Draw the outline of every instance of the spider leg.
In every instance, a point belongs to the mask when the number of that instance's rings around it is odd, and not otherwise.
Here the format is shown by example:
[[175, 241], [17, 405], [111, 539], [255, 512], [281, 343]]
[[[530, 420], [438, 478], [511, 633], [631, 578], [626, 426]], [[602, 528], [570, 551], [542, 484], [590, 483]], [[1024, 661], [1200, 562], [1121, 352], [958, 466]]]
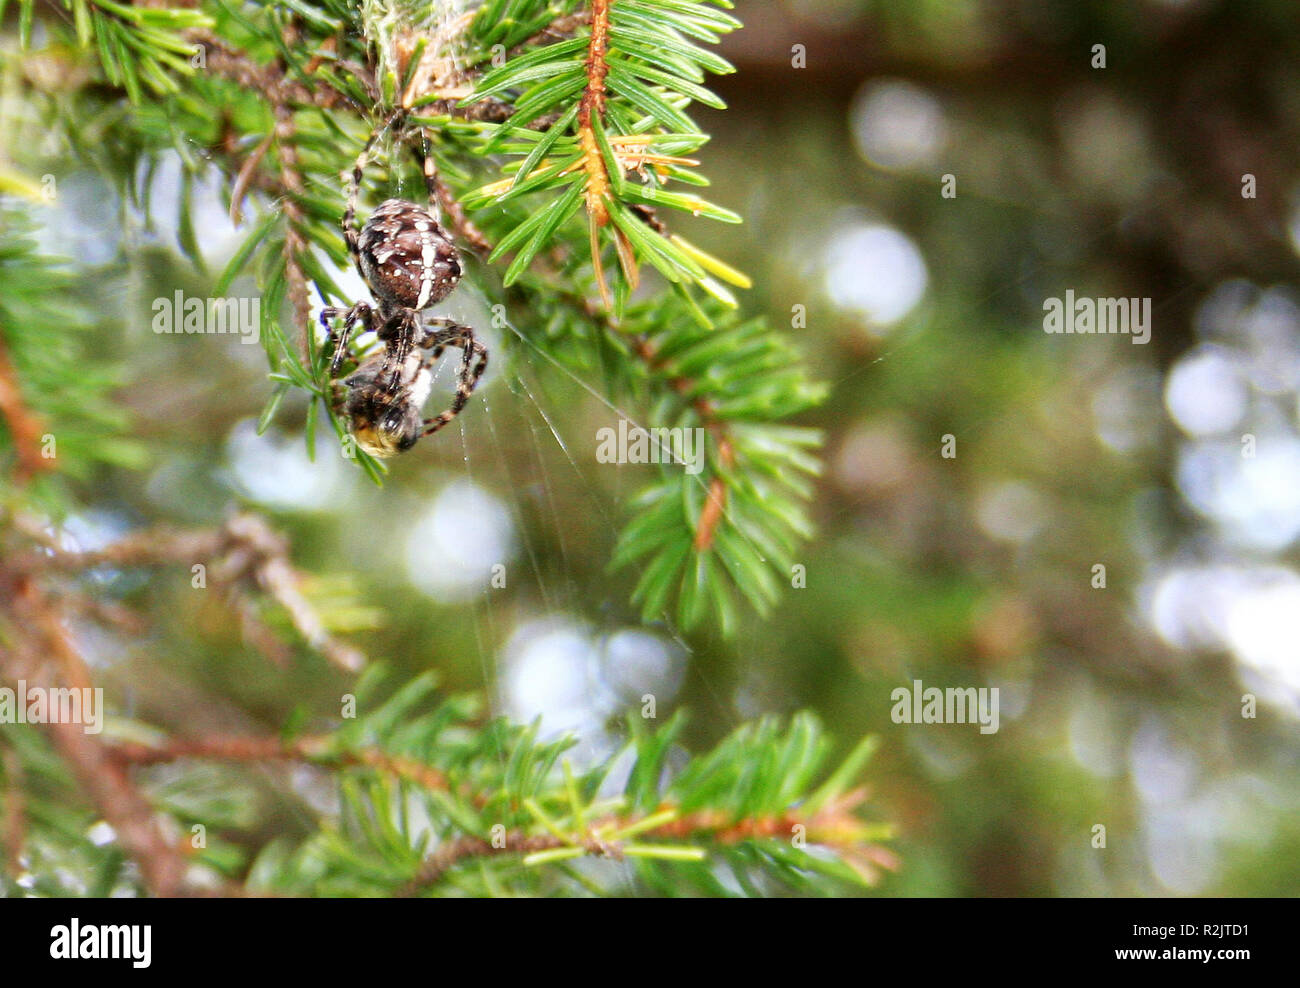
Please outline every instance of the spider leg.
[[353, 326], [359, 323], [363, 326], [363, 331], [373, 328], [373, 311], [367, 303], [360, 302], [349, 308], [328, 307], [321, 310], [320, 320], [325, 329], [327, 341], [334, 339], [331, 323], [338, 318], [342, 321], [343, 327], [337, 338], [336, 348], [330, 366], [330, 379], [336, 378], [345, 356], [354, 356], [350, 344], [354, 335]]
[[348, 386], [343, 381], [331, 381], [330, 394], [329, 398], [330, 406], [335, 416], [340, 418], [344, 416], [346, 402], [349, 390]]
[[429, 330], [420, 342], [421, 348], [431, 351], [425, 363], [432, 364], [448, 346], [460, 348], [464, 353], [458, 376], [456, 393], [449, 408], [438, 416], [425, 420], [423, 436], [430, 435], [445, 426], [464, 408], [486, 369], [489, 351], [475, 337], [472, 329], [446, 319], [435, 319], [430, 322], [443, 328]]
[[436, 221], [441, 225], [443, 221], [442, 210], [442, 197], [445, 187], [437, 173], [436, 166], [431, 150], [428, 134], [425, 128], [419, 128], [420, 147], [414, 148], [421, 160], [422, 171], [429, 203], [430, 209]]
[[360, 231], [356, 223], [356, 210], [365, 169], [369, 161], [371, 150], [378, 139], [396, 122], [404, 115], [405, 110], [398, 110], [387, 119], [382, 126], [375, 130], [364, 144], [354, 164], [349, 180], [345, 208], [341, 223], [344, 239], [358, 272], [365, 277], [361, 267], [359, 247]]
[[421, 147], [414, 149], [421, 158], [425, 184], [431, 209], [435, 218], [441, 226], [445, 213], [454, 232], [477, 253], [485, 255], [491, 252], [491, 246], [482, 232], [467, 216], [463, 208], [450, 189], [437, 173], [436, 164], [431, 151], [427, 130], [420, 128]]
[[425, 366], [431, 366], [448, 346], [464, 348], [462, 341], [469, 340], [476, 350], [482, 350], [486, 355], [486, 349], [477, 342], [472, 329], [448, 317], [427, 317], [421, 327], [423, 331], [415, 345], [424, 350], [430, 351], [429, 356], [423, 362]]
[[398, 309], [383, 327], [381, 337], [386, 345], [385, 360], [381, 373], [389, 376], [388, 388], [389, 392], [396, 392], [402, 385], [402, 371], [411, 352], [415, 345], [415, 339], [420, 330], [418, 313], [410, 309]]

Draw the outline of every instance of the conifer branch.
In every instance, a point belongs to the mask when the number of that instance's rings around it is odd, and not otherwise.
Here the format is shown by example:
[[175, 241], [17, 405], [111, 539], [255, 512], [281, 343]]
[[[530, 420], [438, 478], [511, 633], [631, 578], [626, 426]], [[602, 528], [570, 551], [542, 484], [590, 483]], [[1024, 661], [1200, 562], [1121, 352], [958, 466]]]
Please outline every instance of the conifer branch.
[[[73, 722], [46, 723], [45, 730], [84, 791], [114, 831], [124, 851], [136, 861], [147, 889], [155, 896], [170, 897], [182, 892], [186, 864], [178, 850], [164, 838], [149, 804], [120, 769], [113, 764], [102, 741]], [[0, 677], [48, 690], [55, 688], [88, 689], [92, 683], [85, 663], [60, 622], [57, 605], [48, 598], [37, 582], [0, 572], [0, 595], [6, 596], [14, 627], [22, 631], [0, 655]]]
[[[618, 860], [638, 854], [676, 856], [681, 860], [704, 860], [705, 852], [689, 845], [697, 843], [728, 847], [746, 842], [787, 840], [802, 827], [808, 842], [830, 848], [851, 861], [866, 884], [874, 884], [881, 870], [895, 870], [901, 865], [897, 856], [882, 846], [861, 842], [861, 823], [849, 812], [865, 799], [865, 792], [861, 791], [807, 818], [796, 811], [737, 818], [715, 811], [683, 813], [666, 804], [652, 814], [627, 817], [609, 816], [594, 822], [584, 834], [528, 834], [521, 831], [510, 831], [494, 841], [464, 835], [445, 842], [423, 862], [411, 880], [394, 894], [399, 897], [415, 897], [439, 885], [451, 870], [469, 860], [514, 855], [544, 857], [544, 852], [568, 849], [590, 856]], [[683, 843], [682, 848], [645, 847], [649, 839]], [[635, 833], [632, 840], [614, 839], [606, 835]]]
[[287, 193], [281, 203], [286, 219], [283, 251], [288, 295], [295, 317], [297, 354], [306, 363], [311, 357], [308, 335], [312, 324], [310, 293], [300, 259], [308, 249], [308, 244], [301, 231], [306, 219], [296, 200], [306, 192], [299, 169], [297, 151], [294, 144], [295, 128], [293, 112], [283, 103], [275, 105], [275, 135], [280, 165], [280, 179]]
[[366, 767], [415, 784], [428, 791], [445, 791], [451, 788], [445, 775], [434, 767], [410, 757], [390, 754], [372, 747], [340, 751], [333, 738], [325, 735], [314, 735], [287, 740], [279, 737], [227, 737], [213, 736], [190, 739], [171, 738], [152, 744], [118, 742], [111, 747], [113, 758], [137, 767], [165, 764], [182, 759], [198, 759], [257, 763], [292, 761], [332, 768]]
[[[709, 481], [707, 499], [696, 526], [693, 547], [697, 553], [710, 550], [718, 524], [725, 515], [727, 499], [727, 486], [720, 474]], [[691, 399], [691, 404], [716, 444], [718, 461], [725, 473], [735, 466], [735, 454], [731, 437], [725, 422], [718, 417], [715, 410], [707, 398], [701, 396]], [[635, 352], [655, 373], [662, 369], [653, 343], [643, 334], [635, 337]], [[698, 389], [692, 379], [669, 374], [668, 379], [672, 387], [680, 394], [688, 396]]]
[[3, 771], [5, 784], [4, 812], [0, 819], [0, 842], [6, 868], [13, 874], [19, 874], [23, 846], [25, 842], [26, 826], [25, 812], [26, 804], [24, 789], [26, 778], [21, 759], [15, 750], [5, 745], [0, 760], [0, 767]]
[[40, 541], [40, 551], [15, 552], [0, 568], [30, 578], [52, 573], [76, 574], [104, 567], [204, 566], [214, 586], [227, 592], [258, 641], [278, 656], [283, 651], [273, 646], [278, 637], [266, 627], [250, 594], [264, 592], [283, 607], [296, 630], [309, 645], [341, 669], [356, 672], [365, 662], [359, 651], [335, 639], [303, 591], [304, 576], [289, 563], [287, 542], [275, 534], [257, 515], [245, 514], [232, 517], [219, 529], [188, 531], [150, 529], [130, 534], [99, 550], [69, 551], [39, 532], [39, 526], [30, 519], [16, 520], [27, 536]]
[[606, 61], [611, 0], [590, 0], [591, 15], [588, 51], [585, 64], [586, 86], [578, 104], [577, 125], [586, 180], [584, 195], [591, 231], [592, 258], [599, 290], [607, 308], [612, 304], [601, 265], [597, 230], [608, 225], [610, 219], [606, 201], [609, 190], [609, 178], [595, 128], [603, 123], [606, 96], [605, 81], [608, 71]]

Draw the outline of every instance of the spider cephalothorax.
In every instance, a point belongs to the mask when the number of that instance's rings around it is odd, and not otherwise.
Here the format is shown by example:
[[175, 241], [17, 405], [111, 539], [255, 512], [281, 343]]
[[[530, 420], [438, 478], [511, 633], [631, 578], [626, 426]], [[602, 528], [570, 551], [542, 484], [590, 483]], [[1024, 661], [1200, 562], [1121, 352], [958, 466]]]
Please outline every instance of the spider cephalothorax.
[[[389, 458], [408, 449], [421, 437], [435, 432], [453, 419], [464, 406], [486, 367], [488, 356], [486, 348], [473, 337], [472, 330], [448, 320], [431, 320], [435, 328], [428, 328], [396, 370], [395, 388], [387, 368], [388, 354], [382, 351], [365, 359], [355, 371], [340, 383], [342, 387], [336, 403], [346, 419], [357, 446], [374, 457]], [[464, 355], [459, 373], [456, 394], [449, 409], [433, 419], [423, 419], [421, 410], [432, 388], [433, 367], [447, 346], [459, 347]]]
[[[384, 349], [366, 360], [343, 384], [346, 391], [340, 406], [359, 445], [374, 456], [390, 456], [409, 448], [419, 438], [442, 427], [463, 408], [486, 367], [487, 351], [475, 338], [472, 329], [444, 319], [424, 319], [423, 311], [451, 295], [462, 275], [459, 253], [437, 218], [437, 183], [431, 156], [423, 159], [429, 207], [405, 199], [388, 199], [379, 205], [360, 229], [356, 228], [356, 207], [368, 154], [377, 134], [368, 141], [354, 165], [342, 224], [347, 247], [375, 302], [359, 302], [347, 309], [331, 307], [322, 310], [321, 320], [329, 336], [333, 320], [343, 321], [331, 366], [330, 379], [336, 379], [356, 329], [374, 331]], [[414, 350], [429, 350], [435, 359], [448, 345], [464, 350], [455, 399], [447, 412], [435, 418], [422, 419], [419, 411], [430, 391], [432, 361]]]
[[389, 387], [384, 372], [385, 355], [381, 353], [368, 358], [343, 383], [346, 392], [340, 405], [357, 445], [372, 456], [387, 458], [409, 449], [421, 436], [423, 429], [420, 407], [430, 391], [431, 376], [428, 371], [401, 374], [402, 384], [395, 390]]

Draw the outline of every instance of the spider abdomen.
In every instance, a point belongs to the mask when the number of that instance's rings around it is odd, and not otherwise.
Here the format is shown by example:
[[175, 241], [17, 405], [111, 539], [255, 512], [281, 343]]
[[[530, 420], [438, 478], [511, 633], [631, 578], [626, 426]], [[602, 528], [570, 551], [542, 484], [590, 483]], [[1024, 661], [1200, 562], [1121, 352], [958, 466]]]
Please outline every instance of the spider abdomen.
[[455, 288], [461, 276], [459, 255], [453, 243], [428, 209], [406, 200], [388, 199], [378, 206], [360, 231], [358, 249], [361, 271], [375, 297], [395, 307], [421, 310], [446, 298]]

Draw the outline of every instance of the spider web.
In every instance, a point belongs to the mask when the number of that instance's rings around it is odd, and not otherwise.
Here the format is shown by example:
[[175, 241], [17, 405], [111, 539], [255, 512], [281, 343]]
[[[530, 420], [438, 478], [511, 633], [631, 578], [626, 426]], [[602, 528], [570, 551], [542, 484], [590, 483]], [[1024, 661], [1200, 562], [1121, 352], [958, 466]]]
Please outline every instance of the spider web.
[[[545, 616], [569, 615], [591, 626], [593, 641], [603, 634], [634, 629], [650, 631], [664, 638], [712, 694], [719, 708], [734, 717], [697, 653], [666, 614], [646, 630], [627, 598], [627, 581], [615, 581], [601, 599], [589, 598], [575, 576], [591, 564], [578, 561], [571, 543], [587, 539], [589, 527], [601, 529], [611, 541], [628, 519], [624, 502], [630, 491], [614, 495], [596, 481], [594, 471], [611, 465], [584, 462], [580, 447], [589, 442], [565, 413], [563, 402], [548, 393], [553, 382], [570, 385], [612, 414], [626, 419], [631, 427], [640, 426], [640, 414], [603, 394], [508, 321], [505, 328], [515, 346], [497, 345], [498, 361], [494, 380], [486, 381], [457, 420], [466, 479], [504, 498], [521, 559], [511, 567], [510, 586], [533, 593]], [[499, 705], [502, 701], [501, 653], [487, 642], [502, 641], [515, 618], [506, 614], [509, 598], [486, 583], [475, 596], [473, 608], [483, 686]], [[549, 554], [539, 543], [547, 536], [554, 539], [554, 552]], [[436, 370], [436, 379], [446, 379], [443, 362]], [[522, 571], [528, 584], [520, 588], [518, 572]]]
[[[709, 655], [698, 655], [666, 615], [654, 628], [644, 629], [626, 598], [626, 583], [614, 582], [600, 598], [587, 595], [575, 576], [590, 564], [578, 560], [572, 542], [588, 539], [587, 527], [596, 527], [612, 538], [627, 520], [621, 497], [601, 488], [591, 471], [607, 465], [583, 462], [577, 426], [565, 415], [563, 403], [548, 393], [548, 384], [556, 380], [574, 386], [608, 411], [635, 424], [639, 416], [598, 391], [531, 340], [510, 322], [505, 329], [516, 345], [489, 344], [497, 360], [494, 376], [485, 380], [457, 421], [465, 480], [502, 498], [511, 521], [517, 561], [509, 564], [508, 591], [496, 589], [485, 579], [465, 607], [472, 630], [481, 684], [494, 713], [525, 721], [541, 715], [543, 737], [562, 733], [547, 724], [556, 711], [509, 695], [509, 644], [529, 627], [556, 622], [581, 634], [593, 654], [614, 635], [634, 628], [656, 634], [670, 653], [675, 650], [682, 671], [674, 695], [657, 697], [656, 718], [663, 720], [684, 684], [687, 666], [731, 726], [737, 718], [708, 668]], [[592, 724], [596, 737], [577, 729], [579, 747], [570, 754], [580, 770], [613, 757], [625, 740], [620, 730]], [[435, 394], [443, 394], [454, 374], [455, 359], [444, 358], [435, 369]], [[630, 889], [636, 886], [635, 867], [623, 860], [610, 884]], [[600, 666], [588, 661], [587, 677], [597, 677]], [[504, 768], [509, 752], [499, 748], [496, 756]], [[616, 770], [609, 781], [616, 788], [624, 781]], [[541, 543], [550, 537], [555, 545], [551, 553]], [[658, 684], [634, 692], [661, 692]]]

